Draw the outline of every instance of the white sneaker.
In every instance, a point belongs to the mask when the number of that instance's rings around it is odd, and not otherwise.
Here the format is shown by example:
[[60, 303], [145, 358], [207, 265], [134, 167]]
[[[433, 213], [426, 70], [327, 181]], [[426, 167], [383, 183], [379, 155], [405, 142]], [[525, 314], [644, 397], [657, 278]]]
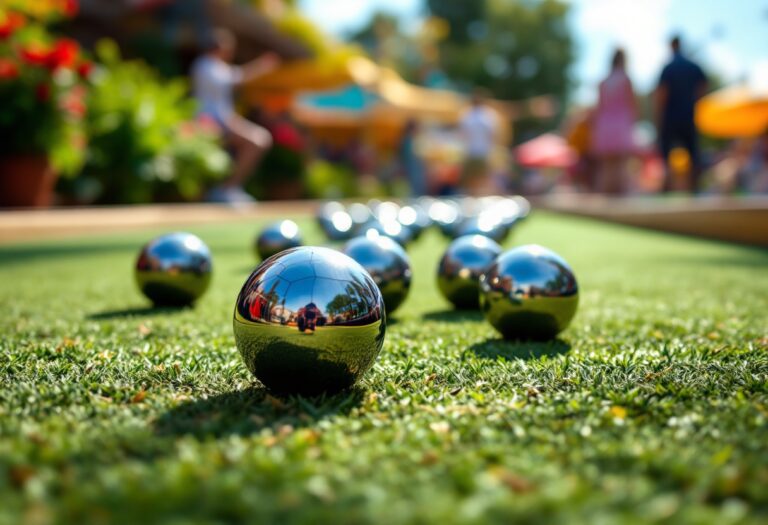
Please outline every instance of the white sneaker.
[[234, 205], [251, 204], [255, 203], [256, 201], [252, 196], [239, 187], [220, 187], [213, 187], [206, 195], [205, 200], [212, 203], [218, 203]]

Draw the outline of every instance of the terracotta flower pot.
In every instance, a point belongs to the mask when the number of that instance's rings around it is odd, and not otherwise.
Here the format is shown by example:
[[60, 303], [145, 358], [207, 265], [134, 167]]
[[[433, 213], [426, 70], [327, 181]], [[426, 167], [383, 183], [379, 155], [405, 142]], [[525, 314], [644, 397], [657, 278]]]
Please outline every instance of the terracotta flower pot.
[[46, 207], [51, 205], [54, 186], [58, 175], [51, 165], [47, 156], [43, 155], [17, 155], [6, 157], [0, 157], [0, 206], [7, 207]]

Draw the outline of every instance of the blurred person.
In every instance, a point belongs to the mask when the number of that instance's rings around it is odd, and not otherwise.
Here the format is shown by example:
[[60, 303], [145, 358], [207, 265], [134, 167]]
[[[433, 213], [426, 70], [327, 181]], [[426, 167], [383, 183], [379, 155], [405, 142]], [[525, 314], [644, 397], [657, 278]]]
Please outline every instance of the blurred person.
[[214, 29], [207, 51], [195, 61], [192, 67], [192, 77], [194, 96], [198, 99], [200, 106], [200, 115], [213, 119], [223, 131], [225, 141], [234, 149], [234, 163], [231, 175], [222, 185], [214, 188], [206, 195], [209, 202], [238, 203], [252, 202], [253, 198], [243, 190], [244, 183], [253, 173], [259, 162], [272, 144], [272, 136], [266, 129], [238, 115], [234, 108], [234, 88], [251, 81], [276, 68], [280, 59], [273, 53], [265, 54], [242, 66], [235, 66], [230, 64], [235, 52], [236, 40], [232, 33], [223, 29]]
[[462, 137], [466, 145], [466, 155], [462, 177], [462, 183], [466, 191], [472, 195], [478, 195], [484, 193], [490, 184], [489, 177], [489, 163], [498, 131], [499, 126], [495, 113], [484, 102], [484, 93], [477, 90], [472, 94], [471, 106], [463, 116], [460, 122], [460, 129]]
[[628, 187], [626, 171], [627, 161], [634, 150], [633, 133], [637, 111], [632, 84], [626, 72], [626, 58], [623, 49], [617, 49], [613, 54], [610, 73], [600, 84], [598, 102], [592, 117], [590, 149], [597, 163], [595, 187], [598, 192], [616, 194], [625, 192]]
[[656, 113], [660, 152], [667, 166], [663, 188], [665, 192], [671, 190], [673, 177], [669, 163], [670, 152], [677, 144], [687, 151], [691, 165], [691, 189], [695, 192], [699, 190], [699, 180], [701, 172], [701, 165], [697, 132], [694, 119], [695, 105], [697, 101], [705, 92], [707, 85], [707, 79], [701, 68], [682, 54], [680, 36], [675, 36], [670, 42], [673, 58], [663, 69], [656, 91]]
[[399, 156], [400, 166], [409, 184], [411, 197], [417, 197], [427, 194], [427, 188], [425, 171], [425, 167], [423, 162], [416, 152], [416, 141], [419, 130], [418, 122], [413, 119], [409, 119], [405, 126], [399, 142]]

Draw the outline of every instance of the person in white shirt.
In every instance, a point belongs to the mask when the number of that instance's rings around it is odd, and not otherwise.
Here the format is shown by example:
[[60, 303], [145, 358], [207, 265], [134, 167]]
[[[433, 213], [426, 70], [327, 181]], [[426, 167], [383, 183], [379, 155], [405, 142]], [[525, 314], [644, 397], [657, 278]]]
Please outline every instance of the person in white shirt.
[[211, 190], [208, 195], [209, 201], [233, 203], [249, 202], [253, 200], [242, 188], [247, 179], [253, 172], [259, 161], [272, 145], [272, 137], [266, 129], [251, 122], [237, 114], [234, 107], [233, 94], [235, 87], [251, 81], [276, 68], [280, 61], [276, 54], [267, 53], [242, 66], [236, 66], [229, 64], [234, 55], [236, 42], [234, 36], [227, 30], [217, 29], [213, 31], [210, 45], [206, 53], [199, 57], [192, 66], [193, 93], [199, 104], [200, 115], [209, 117], [217, 123], [223, 131], [225, 138], [235, 150], [235, 156], [232, 174], [221, 186]]
[[489, 159], [492, 153], [498, 130], [498, 123], [495, 113], [483, 103], [483, 95], [479, 92], [475, 92], [472, 97], [471, 106], [463, 116], [460, 123], [460, 130], [466, 145], [466, 154], [462, 182], [466, 191], [471, 194], [481, 194], [489, 187]]

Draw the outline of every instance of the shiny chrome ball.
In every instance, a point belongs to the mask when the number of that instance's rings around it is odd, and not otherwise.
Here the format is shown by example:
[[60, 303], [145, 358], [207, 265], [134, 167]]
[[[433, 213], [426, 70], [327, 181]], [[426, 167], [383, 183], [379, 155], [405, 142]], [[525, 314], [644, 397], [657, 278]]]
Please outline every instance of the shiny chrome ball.
[[344, 253], [359, 263], [371, 276], [381, 292], [388, 315], [394, 312], [406, 298], [410, 289], [412, 273], [409, 259], [404, 249], [395, 241], [389, 237], [370, 234], [368, 236], [358, 237], [348, 242], [343, 249]]
[[233, 323], [236, 344], [247, 367], [267, 388], [278, 393], [311, 395], [342, 390], [354, 384], [373, 364], [383, 345], [386, 325], [383, 300], [376, 285], [368, 274], [358, 263], [336, 250], [318, 247], [301, 247], [284, 251], [264, 261], [247, 279], [237, 299]]
[[256, 254], [260, 260], [264, 260], [287, 249], [297, 247], [303, 245], [298, 226], [294, 221], [288, 220], [284, 220], [266, 226], [257, 237], [255, 243], [255, 250]]
[[419, 238], [424, 231], [431, 226], [432, 222], [427, 213], [422, 206], [417, 203], [413, 203], [401, 207], [398, 213], [398, 222], [402, 225], [410, 229], [413, 234], [414, 240]]
[[501, 246], [493, 240], [483, 235], [469, 235], [455, 239], [447, 248], [439, 263], [437, 275], [438, 288], [446, 299], [450, 301], [456, 308], [465, 309], [477, 309], [479, 305], [479, 279], [495, 259], [502, 251]]
[[400, 246], [405, 247], [413, 241], [414, 237], [412, 230], [396, 221], [381, 222], [375, 219], [371, 219], [359, 229], [358, 236], [386, 236], [396, 241]]
[[135, 266], [135, 280], [142, 293], [158, 306], [182, 306], [191, 304], [207, 290], [211, 279], [212, 261], [210, 250], [200, 238], [192, 234], [179, 232], [161, 236], [151, 241], [142, 248]]
[[517, 206], [519, 219], [522, 220], [526, 219], [529, 215], [531, 211], [531, 205], [529, 201], [525, 198], [519, 195], [511, 198]]
[[329, 240], [336, 241], [347, 240], [353, 236], [354, 232], [354, 224], [350, 215], [344, 208], [344, 206], [337, 202], [329, 202], [320, 207], [317, 217], [317, 222]]
[[507, 339], [525, 339], [544, 340], [553, 338], [567, 327], [576, 313], [579, 298], [577, 281], [567, 262], [554, 252], [538, 245], [528, 245], [509, 250], [497, 257], [480, 280], [480, 306], [487, 320]]
[[437, 225], [441, 232], [446, 236], [450, 238], [455, 238], [457, 229], [461, 225], [465, 218], [460, 207], [456, 202], [449, 200], [436, 200], [429, 206], [428, 214], [433, 223]]
[[471, 235], [482, 235], [494, 240], [496, 243], [502, 243], [508, 236], [510, 228], [503, 223], [500, 217], [490, 213], [480, 213], [482, 214], [466, 219], [457, 229], [456, 234], [456, 238]]

